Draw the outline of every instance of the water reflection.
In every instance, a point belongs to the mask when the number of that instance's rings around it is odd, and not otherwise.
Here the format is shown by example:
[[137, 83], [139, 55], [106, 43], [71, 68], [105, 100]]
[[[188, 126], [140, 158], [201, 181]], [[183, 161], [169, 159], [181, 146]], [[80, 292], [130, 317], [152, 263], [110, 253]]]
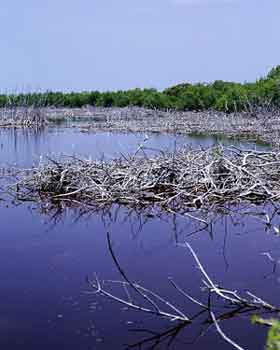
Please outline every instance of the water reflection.
[[[117, 348], [135, 348], [167, 348], [182, 349], [187, 346], [192, 349], [211, 345], [223, 349], [226, 345], [219, 338], [208, 312], [191, 302], [187, 303], [180, 293], [176, 293], [168, 278], [172, 277], [178, 286], [195, 298], [207, 305], [208, 301], [208, 292], [201, 290], [201, 276], [192, 257], [179, 245], [187, 241], [191, 243], [207, 270], [219, 285], [239, 291], [245, 296], [247, 289], [273, 304], [278, 302], [279, 275], [274, 263], [268, 258], [267, 253], [276, 261], [279, 255], [279, 239], [273, 227], [279, 225], [279, 208], [272, 205], [259, 206], [245, 205], [237, 207], [222, 207], [215, 213], [208, 213], [201, 211], [193, 212], [192, 216], [201, 218], [209, 224], [206, 228], [203, 223], [188, 216], [184, 217], [172, 214], [146, 213], [117, 206], [110, 210], [106, 207], [102, 212], [82, 211], [76, 208], [51, 215], [49, 211], [37, 215], [40, 208], [33, 204], [29, 207], [28, 212], [34, 222], [43, 217], [37, 235], [32, 222], [24, 223], [25, 231], [24, 235], [16, 235], [19, 246], [23, 245], [30, 256], [28, 266], [36, 259], [37, 253], [29, 245], [35, 239], [37, 252], [47, 257], [47, 264], [37, 261], [41, 271], [50, 266], [53, 275], [49, 276], [44, 273], [31, 283], [31, 294], [41, 295], [37, 285], [46, 282], [51, 286], [55, 284], [66, 299], [74, 297], [74, 302], [79, 304], [83, 324], [94, 320], [94, 333], [96, 337], [90, 336], [87, 344], [97, 341], [97, 349], [107, 349], [109, 344], [118, 344]], [[172, 301], [186, 312], [194, 321], [190, 326], [188, 322], [181, 322], [174, 324], [155, 316], [148, 316], [125, 309], [93, 294], [87, 294], [92, 291], [85, 284], [85, 276], [97, 273], [101, 280], [120, 280], [120, 274], [109, 251], [106, 232], [110, 233], [112, 246], [122, 268], [131, 279]], [[256, 330], [251, 324], [250, 317], [255, 313], [260, 311], [256, 308], [243, 308], [220, 304], [214, 298], [216, 316], [222, 328], [237, 342], [249, 349], [264, 343], [266, 328]], [[71, 329], [74, 325], [71, 314], [71, 306], [66, 301], [65, 311], [58, 310], [57, 315], [63, 315], [64, 324]], [[15, 209], [27, 216], [27, 205], [23, 204]], [[10, 234], [16, 225], [10, 222], [9, 230]], [[87, 290], [80, 301], [79, 293], [83, 290]], [[7, 251], [2, 251], [2, 258], [8, 258]], [[67, 344], [71, 350], [70, 340], [73, 336], [68, 336]], [[110, 286], [115, 293], [118, 286]], [[69, 286], [69, 282], [74, 277], [75, 282]], [[17, 292], [12, 288], [8, 291], [12, 294]], [[56, 247], [56, 242], [60, 242], [61, 248]], [[28, 274], [21, 275], [28, 279]], [[254, 335], [248, 338], [247, 333]], [[76, 345], [80, 342], [76, 337]], [[56, 320], [56, 327], [60, 327]], [[65, 319], [68, 313], [69, 319]]]
[[60, 127], [27, 129], [0, 129], [0, 153], [1, 167], [5, 164], [12, 165], [16, 165], [20, 167], [28, 167], [39, 162], [42, 156], [44, 159], [46, 155], [56, 155], [63, 154], [85, 156], [95, 158], [107, 158], [124, 156], [135, 152], [143, 144], [150, 155], [155, 155], [161, 150], [172, 150], [187, 145], [194, 148], [198, 148], [202, 147], [207, 148], [221, 143], [227, 145], [233, 144], [245, 148], [268, 149], [267, 145], [257, 145], [247, 142], [243, 142], [215, 136], [195, 135], [184, 136], [180, 135], [148, 134], [140, 133], [130, 134], [106, 132], [100, 132], [92, 134], [82, 133], [75, 129]]
[[[185, 216], [160, 212], [157, 208], [136, 210], [119, 206], [96, 208], [80, 206], [69, 208], [14, 201], [4, 197], [0, 203], [1, 225], [0, 264], [0, 277], [3, 282], [0, 289], [0, 346], [4, 349], [16, 350], [26, 346], [29, 350], [46, 349], [120, 349], [129, 348], [189, 349], [208, 348], [225, 349], [227, 345], [218, 334], [208, 311], [203, 310], [196, 304], [185, 299], [170, 282], [169, 277], [183, 290], [197, 300], [208, 306], [208, 292], [202, 289], [202, 277], [191, 254], [179, 245], [186, 242], [190, 243], [212, 279], [218, 284], [246, 295], [246, 289], [277, 306], [279, 297], [279, 208], [271, 204], [260, 206], [246, 205], [221, 207], [210, 213], [204, 210], [187, 212]], [[105, 152], [108, 156], [120, 151], [118, 144], [122, 144], [126, 150], [134, 150], [138, 143], [143, 141], [143, 137], [100, 134], [93, 135], [81, 134], [74, 130], [54, 129], [25, 137], [23, 131], [0, 131], [2, 145], [0, 152], [1, 162], [26, 167], [37, 161], [40, 155], [53, 152], [76, 153], [95, 156]], [[165, 319], [132, 311], [95, 294], [86, 281], [86, 275], [92, 280], [97, 272], [99, 280], [120, 280], [120, 272], [113, 260], [108, 247], [107, 233], [109, 233], [112, 247], [120, 265], [129, 279], [162, 296], [187, 313], [190, 318], [196, 317], [194, 323], [181, 322], [173, 323]], [[225, 332], [246, 349], [263, 348], [267, 330], [250, 324], [250, 315], [258, 310], [232, 309], [213, 298], [212, 303], [215, 307], [215, 314]], [[174, 147], [174, 138], [150, 138], [153, 147]], [[125, 295], [118, 285], [109, 285], [110, 290]]]
[[[202, 283], [207, 292], [203, 302], [194, 298], [169, 278], [172, 285], [176, 289], [177, 295], [172, 294], [172, 300], [168, 300], [153, 291], [133, 282], [128, 276], [116, 257], [111, 241], [110, 234], [107, 233], [108, 248], [109, 252], [122, 280], [100, 281], [96, 275], [95, 280], [89, 280], [89, 283], [95, 294], [100, 294], [106, 298], [122, 304], [139, 312], [151, 314], [155, 314], [162, 318], [168, 318], [177, 324], [162, 331], [154, 331], [146, 328], [142, 329], [129, 329], [136, 333], [143, 333], [148, 335], [135, 342], [128, 345], [125, 349], [144, 349], [169, 348], [181, 348], [180, 345], [195, 345], [211, 328], [215, 327], [222, 338], [231, 344], [235, 344], [237, 348], [242, 349], [221, 330], [220, 325], [241, 317], [249, 322], [253, 315], [258, 314], [258, 316], [271, 317], [276, 315], [280, 312], [280, 307], [276, 304], [275, 306], [262, 299], [257, 295], [247, 290], [242, 293], [235, 289], [226, 289], [220, 285], [212, 281], [202, 265], [198, 257], [189, 245], [191, 252], [199, 267], [199, 269], [203, 276]], [[267, 231], [267, 226], [273, 226], [272, 222], [275, 218], [275, 213], [279, 213], [279, 209], [273, 206], [273, 208], [256, 208], [251, 212], [244, 208], [235, 211], [227, 210], [227, 214], [224, 216], [219, 215], [219, 219], [232, 219], [235, 225], [243, 224], [240, 219], [248, 220], [248, 215], [257, 218], [264, 216], [266, 217], [266, 221], [261, 220], [265, 227], [264, 231]], [[175, 300], [177, 305], [179, 296], [192, 303], [200, 308], [190, 316], [186, 316], [185, 311], [188, 313], [189, 309], [186, 303], [184, 303], [184, 310], [172, 305]], [[193, 341], [188, 342], [184, 341], [186, 328], [192, 327], [192, 333], [199, 332]], [[125, 297], [119, 295], [114, 287], [116, 284], [122, 287]], [[273, 259], [270, 254], [265, 253], [274, 264], [273, 275], [276, 271], [275, 266], [278, 262]], [[170, 313], [161, 308], [161, 304], [173, 312]], [[144, 300], [144, 304], [139, 301], [139, 294]], [[225, 232], [226, 238], [228, 235], [227, 226], [226, 224]], [[230, 265], [226, 262], [226, 271]], [[214, 317], [214, 310], [218, 314]], [[213, 221], [210, 225], [218, 223]], [[234, 216], [238, 216], [237, 222]], [[267, 212], [271, 211], [270, 216]], [[230, 277], [231, 276], [227, 276], [227, 281]], [[223, 248], [225, 248], [225, 241]]]

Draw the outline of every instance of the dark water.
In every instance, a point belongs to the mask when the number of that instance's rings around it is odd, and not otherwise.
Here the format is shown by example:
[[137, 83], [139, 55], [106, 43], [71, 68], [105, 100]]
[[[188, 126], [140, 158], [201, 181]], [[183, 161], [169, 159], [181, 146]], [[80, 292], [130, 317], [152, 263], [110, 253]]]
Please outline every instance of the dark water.
[[[81, 217], [79, 211], [70, 211], [55, 215], [44, 215], [36, 205], [27, 203], [17, 206], [4, 200], [0, 204], [1, 225], [0, 248], [0, 349], [70, 349], [125, 349], [124, 344], [132, 344], [176, 326], [176, 323], [139, 312], [126, 310], [123, 306], [98, 295], [90, 294], [91, 290], [86, 281], [87, 276], [93, 277], [96, 272], [101, 280], [117, 280], [121, 278], [108, 248], [107, 233], [109, 233], [114, 252], [129, 278], [165, 297], [190, 316], [200, 311], [200, 307], [188, 301], [173, 288], [168, 279], [170, 277], [192, 296], [207, 303], [207, 293], [201, 290], [202, 277], [189, 251], [179, 244], [186, 241], [190, 243], [214, 281], [228, 288], [243, 291], [249, 290], [272, 303], [279, 303], [279, 271], [263, 253], [269, 252], [274, 259], [279, 257], [280, 242], [272, 228], [264, 224], [265, 218], [255, 213], [272, 212], [272, 208], [251, 207], [235, 208], [230, 215], [213, 215], [213, 225], [202, 231], [202, 225], [195, 220], [170, 215], [158, 217], [116, 208], [109, 212], [86, 214]], [[103, 153], [110, 157], [121, 151], [134, 151], [144, 135], [81, 134], [71, 130], [54, 129], [46, 133], [28, 133], [18, 130], [16, 135], [10, 131], [0, 131], [1, 145], [0, 155], [1, 163], [29, 166], [41, 155], [52, 152], [61, 152], [83, 154], [99, 157]], [[207, 326], [208, 314], [204, 314], [191, 325], [183, 328], [171, 344], [170, 349], [231, 349], [211, 326], [204, 336], [198, 336]], [[263, 349], [267, 330], [251, 324], [247, 314], [224, 320], [220, 324], [224, 331], [246, 349]], [[148, 142], [151, 148], [174, 148], [174, 139], [166, 136], [151, 136]], [[180, 138], [176, 140], [177, 144], [191, 141], [195, 145], [207, 146], [216, 141], [210, 137], [205, 140]], [[123, 290], [108, 286], [108, 290], [125, 298]], [[158, 345], [157, 349], [166, 349], [169, 338]], [[272, 223], [279, 226], [279, 218], [277, 213]], [[154, 343], [145, 343], [142, 348], [147, 349]], [[215, 309], [218, 315], [223, 309]]]

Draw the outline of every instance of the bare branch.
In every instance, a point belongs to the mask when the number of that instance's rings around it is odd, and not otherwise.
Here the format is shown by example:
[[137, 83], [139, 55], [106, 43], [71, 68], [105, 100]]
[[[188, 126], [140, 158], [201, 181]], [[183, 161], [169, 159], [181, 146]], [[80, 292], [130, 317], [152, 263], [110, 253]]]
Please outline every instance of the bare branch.
[[225, 334], [221, 329], [219, 325], [213, 312], [211, 311], [210, 310], [210, 314], [213, 321], [218, 332], [223, 339], [235, 348], [239, 350], [244, 350], [244, 348], [243, 348], [236, 343], [232, 340], [226, 335]]

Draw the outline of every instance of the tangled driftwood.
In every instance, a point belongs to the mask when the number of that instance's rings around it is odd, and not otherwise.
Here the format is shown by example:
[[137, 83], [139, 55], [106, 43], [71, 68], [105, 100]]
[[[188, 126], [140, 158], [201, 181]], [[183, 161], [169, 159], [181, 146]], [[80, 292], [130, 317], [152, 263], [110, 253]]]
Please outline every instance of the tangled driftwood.
[[41, 126], [47, 124], [47, 117], [44, 108], [37, 106], [19, 106], [9, 106], [0, 109], [0, 127], [22, 127]]
[[78, 124], [72, 123], [73, 127], [78, 127], [84, 132], [94, 132], [102, 130], [129, 132], [145, 132], [183, 134], [191, 134], [198, 133], [203, 135], [207, 134], [214, 135], [221, 137], [241, 138], [246, 140], [259, 141], [271, 144], [277, 147], [280, 147], [280, 113], [279, 109], [264, 108], [258, 108], [253, 112], [248, 111], [231, 113], [229, 114], [212, 110], [195, 112], [188, 111], [182, 112], [173, 110], [161, 111], [161, 110], [133, 107], [117, 108], [119, 107], [105, 108], [87, 106], [80, 108], [68, 108], [44, 107], [47, 102], [43, 99], [37, 105], [28, 105], [25, 100], [20, 107], [11, 103], [4, 108], [0, 108], [0, 127], [19, 127], [44, 125], [46, 122], [53, 123], [59, 123], [69, 121], [78, 121]]
[[216, 135], [255, 141], [260, 141], [272, 144], [279, 147], [280, 127], [280, 111], [276, 110], [258, 109], [255, 113], [243, 112], [230, 113], [230, 114], [210, 110], [197, 112], [163, 111], [135, 107], [117, 108], [98, 108], [71, 109], [50, 109], [46, 111], [49, 118], [53, 120], [63, 116], [67, 119], [71, 118], [82, 123], [82, 130], [90, 132], [103, 130], [129, 132], [143, 132], [185, 134], [192, 134], [194, 133]]
[[258, 202], [268, 200], [278, 200], [280, 196], [280, 152], [271, 152], [245, 151], [234, 148], [225, 149], [220, 147], [203, 150], [183, 150], [172, 153], [161, 153], [158, 157], [150, 158], [143, 156], [139, 156], [140, 148], [137, 154], [129, 158], [121, 158], [109, 161], [100, 161], [67, 157], [56, 159], [49, 159], [49, 162], [31, 170], [27, 176], [24, 171], [17, 183], [11, 188], [18, 199], [41, 201], [49, 201], [66, 205], [79, 204], [96, 206], [109, 205], [116, 203], [137, 207], [144, 207], [156, 205], [167, 211], [183, 212], [192, 207], [200, 208], [227, 202], [235, 203], [244, 200], [252, 202]]

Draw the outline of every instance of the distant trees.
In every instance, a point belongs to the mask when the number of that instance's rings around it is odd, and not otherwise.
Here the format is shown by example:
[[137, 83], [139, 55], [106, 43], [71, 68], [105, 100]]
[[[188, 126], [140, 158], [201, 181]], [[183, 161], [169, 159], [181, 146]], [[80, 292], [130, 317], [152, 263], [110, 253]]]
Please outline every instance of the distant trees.
[[191, 110], [202, 110], [213, 109], [226, 112], [249, 110], [258, 106], [263, 106], [280, 107], [280, 65], [271, 70], [265, 78], [262, 78], [253, 83], [245, 83], [243, 84], [218, 80], [208, 84], [204, 83], [193, 84], [187, 83], [179, 84], [168, 88], [161, 92], [154, 89], [134, 89], [125, 91], [101, 92], [97, 91], [83, 92], [73, 92], [67, 93], [48, 91], [44, 93], [39, 93], [0, 95], [0, 107], [11, 105], [36, 105], [45, 106], [76, 107], [91, 106], [110, 107], [115, 106], [119, 107], [134, 106], [162, 109]]

